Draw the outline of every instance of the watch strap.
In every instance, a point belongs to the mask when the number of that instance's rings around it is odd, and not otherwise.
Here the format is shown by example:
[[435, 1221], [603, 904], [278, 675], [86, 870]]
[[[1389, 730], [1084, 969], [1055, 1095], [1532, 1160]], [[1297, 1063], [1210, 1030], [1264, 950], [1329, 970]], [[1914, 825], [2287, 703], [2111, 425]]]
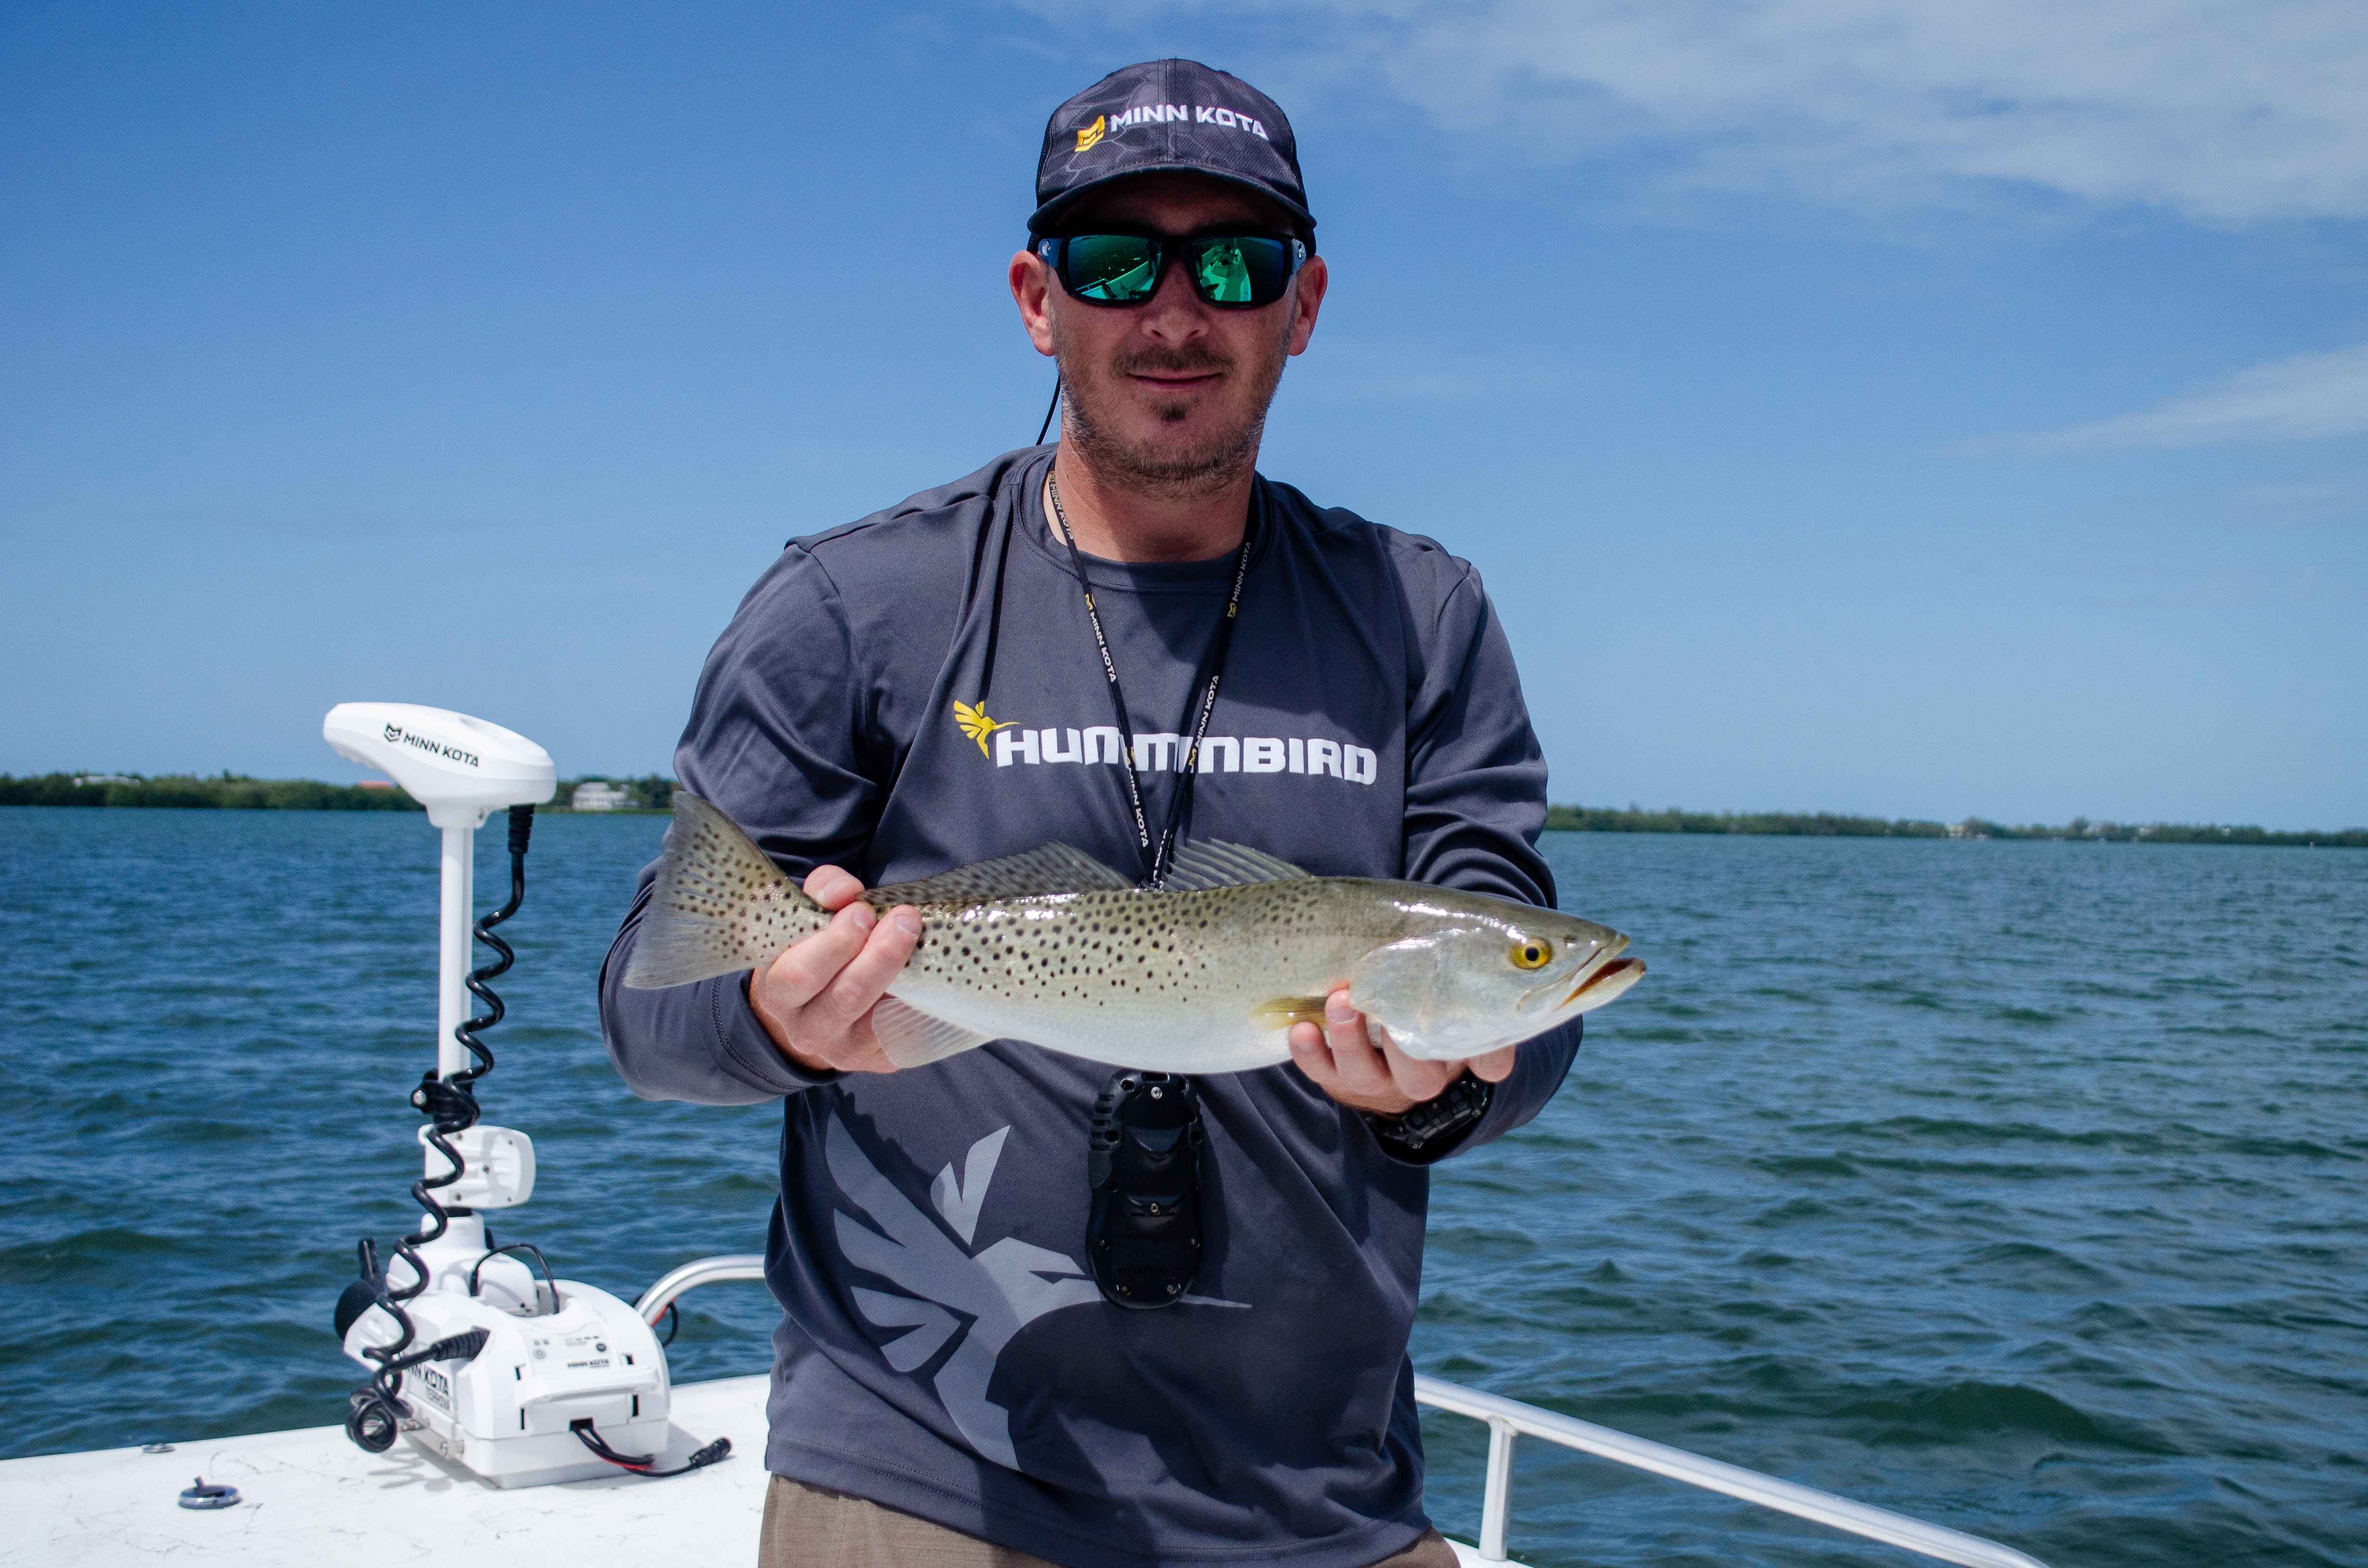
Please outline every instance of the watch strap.
[[1458, 1146], [1485, 1116], [1493, 1099], [1493, 1085], [1472, 1074], [1467, 1069], [1435, 1097], [1394, 1115], [1362, 1111], [1359, 1113], [1384, 1150], [1400, 1160], [1417, 1164], [1431, 1164]]

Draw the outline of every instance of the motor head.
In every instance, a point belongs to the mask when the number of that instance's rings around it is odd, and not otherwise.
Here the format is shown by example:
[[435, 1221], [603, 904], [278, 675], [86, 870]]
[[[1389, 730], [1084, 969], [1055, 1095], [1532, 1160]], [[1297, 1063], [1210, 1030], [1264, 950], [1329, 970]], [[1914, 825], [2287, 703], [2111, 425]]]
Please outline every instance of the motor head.
[[324, 721], [324, 736], [340, 756], [384, 773], [427, 808], [432, 824], [439, 827], [477, 827], [493, 809], [543, 802], [555, 793], [555, 768], [550, 755], [537, 744], [497, 724], [447, 710], [404, 703], [347, 702], [333, 708]]

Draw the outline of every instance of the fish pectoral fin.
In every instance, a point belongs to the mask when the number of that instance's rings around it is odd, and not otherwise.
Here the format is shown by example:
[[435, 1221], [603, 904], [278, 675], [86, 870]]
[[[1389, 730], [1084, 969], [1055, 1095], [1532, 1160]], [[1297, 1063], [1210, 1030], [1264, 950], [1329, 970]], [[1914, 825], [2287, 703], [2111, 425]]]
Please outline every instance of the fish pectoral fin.
[[866, 897], [877, 907], [884, 909], [898, 904], [958, 903], [986, 900], [1104, 891], [1131, 891], [1135, 884], [1123, 875], [1073, 846], [1054, 842], [1022, 855], [974, 864], [921, 881], [875, 889]]
[[1188, 892], [1268, 882], [1309, 879], [1310, 872], [1278, 858], [1237, 844], [1213, 841], [1190, 841], [1177, 850], [1164, 885], [1168, 891]]
[[984, 1045], [995, 1037], [933, 1017], [893, 996], [882, 996], [871, 1011], [872, 1028], [885, 1056], [899, 1070], [926, 1065]]
[[1254, 1022], [1265, 1028], [1287, 1029], [1300, 1022], [1313, 1023], [1320, 1028], [1324, 1025], [1326, 998], [1323, 996], [1278, 996], [1252, 1007], [1249, 1016]]
[[1433, 935], [1406, 938], [1371, 949], [1356, 964], [1349, 982], [1350, 1001], [1357, 1009], [1388, 1030], [1392, 1039], [1406, 1055], [1440, 1060], [1433, 1038], [1441, 1023], [1441, 994], [1450, 960], [1447, 945]]

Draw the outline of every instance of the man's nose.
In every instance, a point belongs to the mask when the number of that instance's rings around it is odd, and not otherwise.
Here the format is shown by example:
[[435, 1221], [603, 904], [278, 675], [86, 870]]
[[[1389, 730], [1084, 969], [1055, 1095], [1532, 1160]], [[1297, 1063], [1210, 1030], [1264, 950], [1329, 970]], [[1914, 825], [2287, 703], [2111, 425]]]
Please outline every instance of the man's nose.
[[1207, 307], [1200, 299], [1187, 275], [1189, 262], [1180, 257], [1169, 263], [1151, 299], [1141, 306], [1141, 330], [1165, 343], [1180, 343], [1205, 333], [1209, 327]]

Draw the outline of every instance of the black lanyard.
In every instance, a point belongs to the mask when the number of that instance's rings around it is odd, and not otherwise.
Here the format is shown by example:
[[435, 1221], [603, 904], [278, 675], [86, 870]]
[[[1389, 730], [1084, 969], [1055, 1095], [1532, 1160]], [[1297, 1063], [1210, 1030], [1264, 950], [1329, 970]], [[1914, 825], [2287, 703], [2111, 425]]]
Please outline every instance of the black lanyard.
[[1210, 722], [1236, 619], [1256, 533], [1247, 521], [1229, 599], [1201, 671], [1196, 674], [1195, 686], [1204, 681], [1196, 718], [1180, 763], [1182, 776], [1176, 788], [1163, 831], [1155, 847], [1150, 833], [1135, 759], [1134, 739], [1118, 672], [1095, 604], [1083, 556], [1065, 517], [1055, 478], [1048, 474], [1047, 492], [1062, 537], [1069, 551], [1103, 665], [1121, 745], [1121, 761], [1139, 844], [1146, 864], [1145, 888], [1159, 889], [1170, 867], [1175, 840], [1197, 773], [1200, 749]]

